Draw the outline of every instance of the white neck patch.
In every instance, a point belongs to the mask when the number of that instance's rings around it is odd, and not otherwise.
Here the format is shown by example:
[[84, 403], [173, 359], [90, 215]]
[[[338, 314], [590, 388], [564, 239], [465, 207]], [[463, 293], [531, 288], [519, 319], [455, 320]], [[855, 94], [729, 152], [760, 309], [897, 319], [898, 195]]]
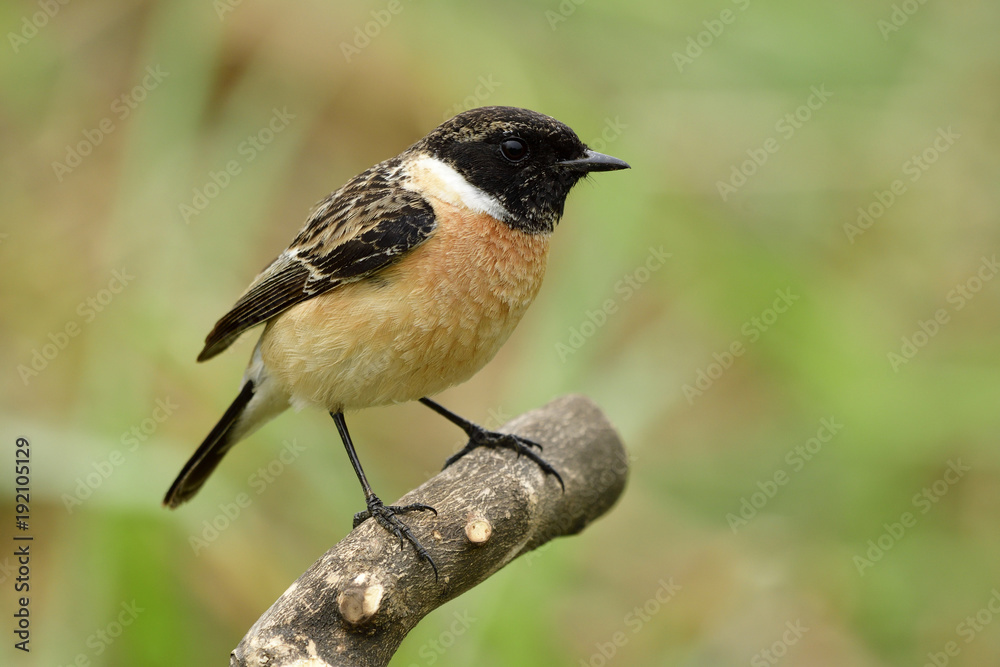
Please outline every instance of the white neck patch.
[[408, 167], [408, 173], [413, 183], [421, 190], [451, 204], [464, 207], [478, 213], [485, 213], [501, 221], [509, 221], [512, 217], [499, 201], [470, 183], [454, 168], [437, 158], [424, 154], [415, 158]]

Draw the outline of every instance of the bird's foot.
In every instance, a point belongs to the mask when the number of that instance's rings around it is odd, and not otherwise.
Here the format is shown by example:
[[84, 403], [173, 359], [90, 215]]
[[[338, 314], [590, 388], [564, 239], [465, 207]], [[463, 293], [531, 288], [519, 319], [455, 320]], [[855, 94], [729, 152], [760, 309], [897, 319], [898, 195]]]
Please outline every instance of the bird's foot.
[[355, 528], [368, 519], [373, 518], [385, 529], [396, 536], [400, 541], [400, 547], [403, 547], [404, 539], [412, 545], [420, 558], [427, 561], [433, 569], [436, 580], [438, 576], [438, 570], [436, 565], [425, 548], [421, 544], [406, 524], [401, 521], [397, 515], [418, 511], [430, 511], [437, 515], [437, 511], [429, 505], [417, 503], [403, 506], [385, 506], [377, 496], [373, 495], [367, 499], [367, 510], [357, 513], [354, 517], [353, 525]]
[[545, 474], [554, 476], [564, 491], [565, 486], [560, 473], [531, 448], [543, 449], [541, 445], [531, 440], [517, 435], [490, 431], [469, 422], [465, 428], [470, 440], [465, 447], [447, 459], [444, 466], [445, 469], [470, 452], [480, 447], [513, 449], [520, 458], [522, 454], [537, 464]]

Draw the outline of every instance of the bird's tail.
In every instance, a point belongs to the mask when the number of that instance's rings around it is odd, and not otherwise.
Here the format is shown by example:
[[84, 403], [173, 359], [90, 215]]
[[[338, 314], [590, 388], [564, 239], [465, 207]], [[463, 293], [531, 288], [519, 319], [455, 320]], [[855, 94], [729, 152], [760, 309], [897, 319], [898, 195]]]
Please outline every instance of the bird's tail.
[[172, 509], [177, 507], [194, 496], [203, 485], [226, 453], [235, 443], [278, 414], [288, 405], [286, 400], [282, 406], [268, 399], [267, 392], [258, 392], [253, 380], [247, 377], [239, 394], [193, 455], [186, 463], [166, 494], [163, 504]]

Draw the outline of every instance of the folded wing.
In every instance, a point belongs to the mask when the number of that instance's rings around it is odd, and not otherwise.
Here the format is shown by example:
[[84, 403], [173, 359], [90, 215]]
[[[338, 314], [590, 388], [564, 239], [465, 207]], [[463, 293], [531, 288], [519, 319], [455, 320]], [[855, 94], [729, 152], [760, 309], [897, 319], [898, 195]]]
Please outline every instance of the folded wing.
[[207, 337], [198, 361], [207, 360], [223, 351], [245, 331], [274, 317], [294, 305], [329, 291], [344, 283], [363, 279], [381, 271], [430, 237], [436, 226], [433, 210], [428, 202], [412, 191], [400, 187], [397, 177], [399, 165], [395, 158], [361, 174], [320, 203], [290, 247], [261, 272], [228, 313], [219, 320]]

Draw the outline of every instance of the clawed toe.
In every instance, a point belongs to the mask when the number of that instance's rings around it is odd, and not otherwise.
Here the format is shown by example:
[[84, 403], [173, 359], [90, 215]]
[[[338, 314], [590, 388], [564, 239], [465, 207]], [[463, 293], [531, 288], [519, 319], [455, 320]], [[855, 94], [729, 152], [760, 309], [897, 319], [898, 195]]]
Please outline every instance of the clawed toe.
[[401, 521], [398, 515], [416, 511], [430, 511], [437, 515], [437, 511], [429, 505], [418, 503], [402, 506], [385, 506], [379, 498], [372, 496], [368, 501], [368, 509], [356, 514], [354, 518], [354, 524], [355, 528], [369, 518], [375, 518], [380, 525], [399, 539], [402, 549], [405, 540], [412, 544], [419, 557], [428, 562], [433, 569], [436, 580], [438, 576], [438, 569], [432, 558], [405, 523]]
[[529, 439], [517, 435], [488, 431], [472, 424], [468, 431], [470, 438], [468, 443], [464, 448], [447, 459], [444, 466], [444, 470], [473, 450], [481, 447], [513, 449], [519, 457], [523, 455], [537, 464], [545, 474], [554, 476], [564, 491], [565, 485], [561, 476], [552, 466], [534, 451], [532, 447], [542, 450], [541, 445]]

